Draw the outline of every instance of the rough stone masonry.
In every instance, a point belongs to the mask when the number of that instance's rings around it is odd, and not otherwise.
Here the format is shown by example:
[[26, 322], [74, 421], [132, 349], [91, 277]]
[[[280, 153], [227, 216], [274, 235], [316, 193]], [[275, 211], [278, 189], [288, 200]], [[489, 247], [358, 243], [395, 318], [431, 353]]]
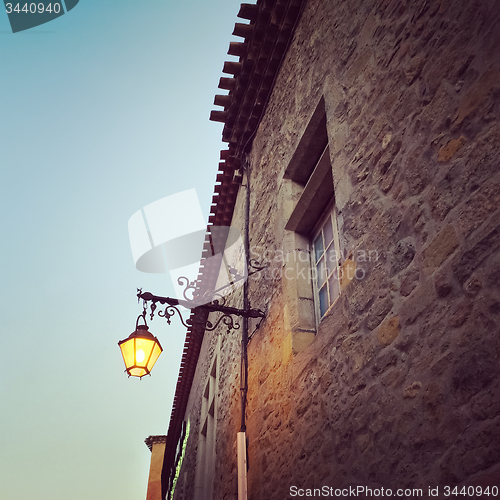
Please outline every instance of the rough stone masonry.
[[[319, 100], [323, 97], [343, 258], [364, 271], [363, 278], [344, 283], [339, 299], [319, 325], [313, 340], [298, 353], [291, 352], [285, 315], [288, 300], [285, 279], [279, 271], [282, 262], [270, 259], [267, 278], [250, 282], [250, 297], [253, 307], [267, 307], [267, 317], [249, 344], [248, 451], [249, 498], [253, 500], [290, 499], [290, 487], [313, 488], [359, 485], [389, 488], [423, 488], [426, 497], [429, 487], [495, 483], [500, 488], [500, 249], [500, 1], [492, 0], [308, 0], [289, 47], [249, 154], [253, 185], [251, 205], [251, 247], [286, 252], [284, 174]], [[193, 436], [197, 436], [202, 387], [219, 340], [220, 350], [213, 499], [235, 498], [237, 484], [235, 438], [239, 423], [239, 335], [206, 334], [188, 410]], [[182, 494], [192, 499], [197, 445], [195, 437], [189, 443], [183, 469], [187, 477]], [[240, 190], [232, 224], [243, 228], [244, 188]], [[376, 259], [356, 261], [356, 250], [376, 251]]]

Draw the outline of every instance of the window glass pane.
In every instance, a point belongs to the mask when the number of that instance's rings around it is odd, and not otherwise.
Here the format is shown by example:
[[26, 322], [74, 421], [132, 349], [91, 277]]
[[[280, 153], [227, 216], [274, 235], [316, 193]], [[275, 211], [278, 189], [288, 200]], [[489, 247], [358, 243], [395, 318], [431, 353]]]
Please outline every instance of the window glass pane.
[[327, 249], [325, 257], [328, 270], [328, 274], [330, 274], [335, 270], [336, 270], [338, 266], [338, 262], [340, 259], [335, 249], [335, 245], [332, 243], [328, 249]]
[[327, 275], [325, 263], [325, 259], [323, 258], [322, 258], [316, 267], [318, 288], [319, 288], [325, 283], [327, 279]]
[[339, 295], [340, 291], [338, 276], [338, 275], [337, 271], [330, 277], [329, 281], [330, 299], [330, 306], [334, 302]]
[[323, 241], [321, 232], [314, 242], [315, 262], [317, 262], [321, 257], [324, 251]]
[[323, 227], [324, 236], [325, 242], [325, 246], [328, 247], [328, 245], [332, 242], [333, 238], [333, 232], [332, 225], [331, 216], [329, 215]]
[[327, 287], [325, 285], [319, 292], [319, 301], [320, 311], [320, 315], [322, 318], [327, 311], [329, 306]]
[[339, 267], [339, 262], [341, 257], [338, 251], [338, 238], [335, 217], [334, 219], [335, 208], [330, 206], [323, 214], [316, 227], [317, 232], [313, 234], [312, 244], [313, 248], [312, 265], [312, 271], [316, 274], [315, 279], [315, 299], [321, 320], [325, 316], [330, 307], [340, 294]]

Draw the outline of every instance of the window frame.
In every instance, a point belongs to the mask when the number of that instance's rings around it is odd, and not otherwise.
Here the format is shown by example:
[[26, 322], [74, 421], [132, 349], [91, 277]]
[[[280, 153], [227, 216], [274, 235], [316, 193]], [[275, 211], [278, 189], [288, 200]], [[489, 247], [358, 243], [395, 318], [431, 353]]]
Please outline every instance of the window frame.
[[[326, 317], [340, 296], [340, 282], [341, 262], [340, 243], [337, 219], [338, 212], [333, 198], [328, 204], [326, 208], [320, 216], [310, 235], [311, 274], [313, 283], [313, 292], [317, 326]], [[331, 240], [325, 245], [324, 229], [328, 220], [330, 220], [332, 232]], [[326, 273], [326, 277], [319, 282], [318, 264], [323, 260], [325, 264]], [[321, 297], [320, 292], [326, 287], [327, 297], [327, 306], [322, 315]], [[327, 262], [327, 254], [333, 250], [335, 258], [335, 265], [330, 267]], [[317, 259], [317, 254], [316, 241], [321, 234], [322, 250], [321, 255]], [[331, 280], [336, 280], [336, 289], [332, 300]], [[332, 262], [331, 253], [328, 261]]]
[[219, 336], [215, 353], [210, 365], [210, 369], [206, 377], [202, 392], [200, 417], [198, 435], [198, 445], [196, 461], [194, 492], [194, 499], [201, 500], [212, 497], [213, 491], [213, 486], [215, 474], [216, 452], [217, 416], [220, 366], [220, 338]]

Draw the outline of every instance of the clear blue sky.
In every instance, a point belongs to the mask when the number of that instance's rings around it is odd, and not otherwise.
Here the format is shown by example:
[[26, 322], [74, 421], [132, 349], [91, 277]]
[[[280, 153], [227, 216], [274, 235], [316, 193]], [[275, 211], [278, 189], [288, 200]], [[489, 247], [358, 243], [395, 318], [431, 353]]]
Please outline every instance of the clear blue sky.
[[160, 295], [172, 292], [168, 275], [147, 275], [135, 270], [128, 238], [127, 220], [135, 211], [165, 196], [195, 187], [207, 218], [222, 144], [221, 126], [208, 120], [224, 61], [231, 59], [226, 55], [240, 2], [229, 0], [82, 0], [73, 10], [58, 19], [25, 32], [12, 34], [6, 13], [0, 11], [0, 228], [0, 319], [0, 499], [5, 500], [137, 500], [146, 496], [150, 454], [143, 441], [148, 435], [166, 434], [185, 332], [179, 323], [170, 327], [159, 317], [149, 325], [165, 349], [150, 378], [127, 379], [117, 342], [132, 333], [140, 307], [135, 299], [136, 286]]

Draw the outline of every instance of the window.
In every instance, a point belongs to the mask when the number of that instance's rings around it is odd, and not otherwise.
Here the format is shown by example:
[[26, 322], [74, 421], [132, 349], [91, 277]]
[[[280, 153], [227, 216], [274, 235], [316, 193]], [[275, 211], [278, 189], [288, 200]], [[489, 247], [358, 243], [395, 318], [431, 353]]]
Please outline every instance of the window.
[[195, 486], [195, 500], [204, 500], [212, 497], [213, 482], [215, 470], [215, 446], [217, 390], [218, 384], [217, 356], [215, 356], [206, 382], [202, 396], [202, 401], [199, 438], [198, 445]]
[[338, 297], [340, 292], [339, 279], [339, 265], [340, 251], [332, 172], [328, 144], [322, 151], [317, 160], [309, 170], [309, 175], [304, 186], [300, 188], [300, 196], [285, 228], [306, 237], [304, 242], [310, 255], [311, 269], [309, 274], [312, 281], [311, 290], [314, 313], [314, 322], [316, 326], [326, 314]]
[[322, 319], [329, 310], [340, 294], [339, 275], [339, 258], [340, 254], [336, 215], [336, 210], [334, 205], [330, 205], [312, 233], [312, 250], [311, 254], [314, 280], [315, 301], [318, 319]]
[[285, 258], [283, 288], [286, 299], [283, 310], [284, 326], [288, 332], [286, 341], [291, 350], [286, 352], [295, 355], [308, 346], [314, 339], [320, 321], [328, 312], [339, 295], [339, 284], [338, 257], [340, 253], [334, 187], [333, 172], [330, 155], [325, 103], [322, 97], [315, 108], [291, 158], [284, 172], [280, 192], [285, 228], [283, 247]]

